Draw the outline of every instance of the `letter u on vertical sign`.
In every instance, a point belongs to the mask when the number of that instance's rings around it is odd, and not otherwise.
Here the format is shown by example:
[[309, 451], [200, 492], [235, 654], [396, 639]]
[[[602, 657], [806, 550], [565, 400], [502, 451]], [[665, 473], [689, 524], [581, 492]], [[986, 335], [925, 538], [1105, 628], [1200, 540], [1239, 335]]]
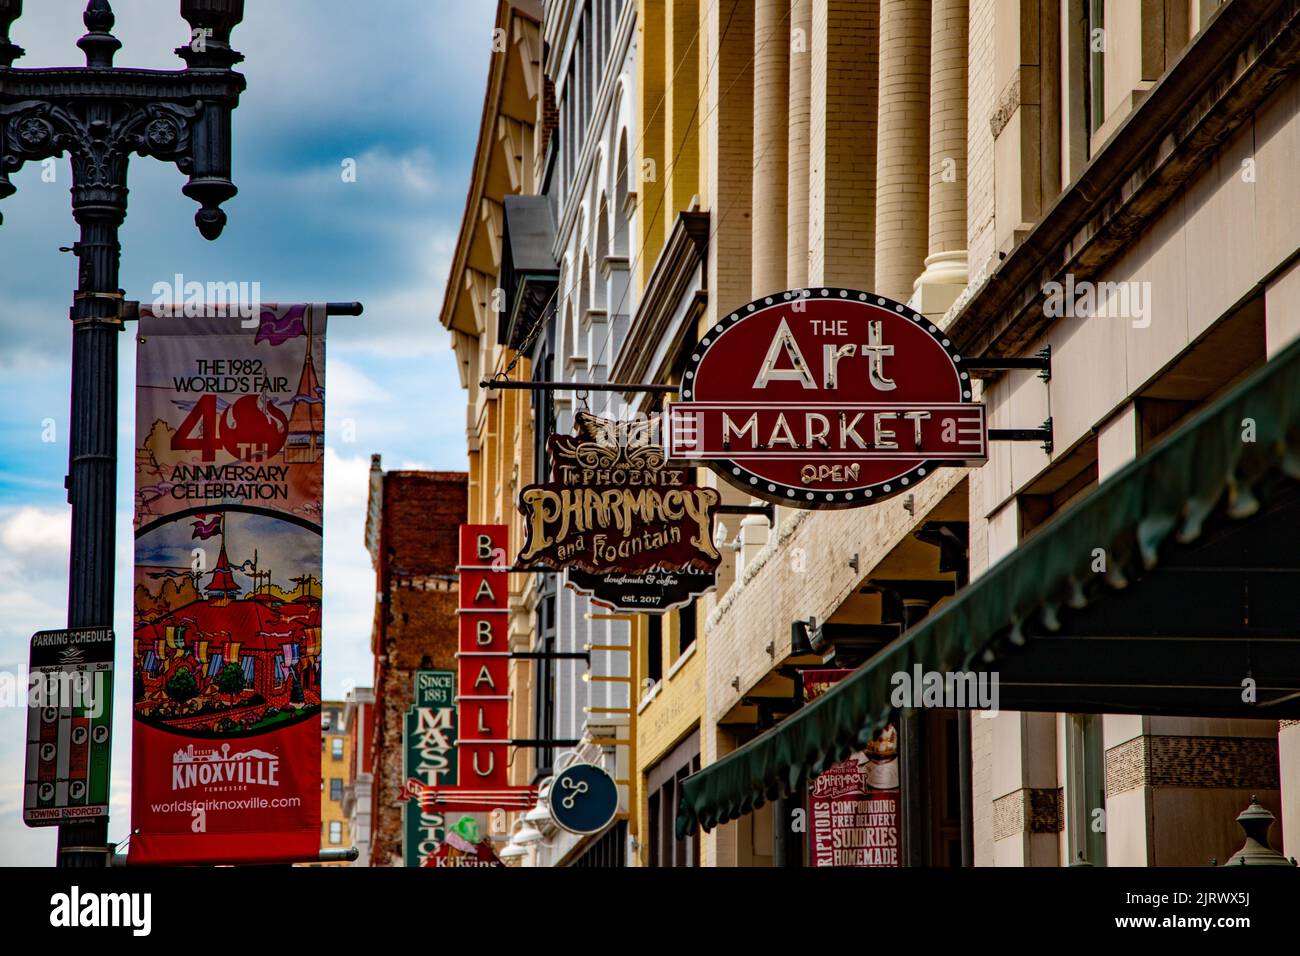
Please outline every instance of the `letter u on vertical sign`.
[[458, 786], [474, 789], [502, 789], [507, 787], [507, 755], [509, 720], [508, 574], [492, 556], [507, 553], [508, 529], [506, 525], [464, 525], [460, 526], [459, 569], [459, 592], [458, 701], [460, 736], [458, 743]]

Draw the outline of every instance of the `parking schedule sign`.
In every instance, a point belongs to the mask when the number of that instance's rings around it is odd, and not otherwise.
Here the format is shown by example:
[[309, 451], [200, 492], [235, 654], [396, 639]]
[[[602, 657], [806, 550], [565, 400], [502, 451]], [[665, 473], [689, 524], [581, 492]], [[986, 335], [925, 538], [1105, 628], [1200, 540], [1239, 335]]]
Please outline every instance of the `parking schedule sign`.
[[24, 799], [24, 821], [29, 827], [50, 826], [66, 821], [98, 818], [108, 815], [111, 739], [114, 634], [109, 627], [40, 631], [31, 638], [28, 693], [28, 721]]

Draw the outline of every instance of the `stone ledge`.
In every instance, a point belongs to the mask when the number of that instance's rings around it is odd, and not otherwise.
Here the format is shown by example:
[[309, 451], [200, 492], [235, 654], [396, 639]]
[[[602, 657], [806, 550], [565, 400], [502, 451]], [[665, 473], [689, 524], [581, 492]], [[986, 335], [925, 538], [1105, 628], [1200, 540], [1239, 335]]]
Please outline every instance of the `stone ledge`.
[[1273, 790], [1278, 788], [1280, 777], [1277, 742], [1275, 738], [1247, 738], [1192, 736], [1141, 736], [1106, 751], [1106, 794], [1108, 798], [1143, 786], [1160, 787]]

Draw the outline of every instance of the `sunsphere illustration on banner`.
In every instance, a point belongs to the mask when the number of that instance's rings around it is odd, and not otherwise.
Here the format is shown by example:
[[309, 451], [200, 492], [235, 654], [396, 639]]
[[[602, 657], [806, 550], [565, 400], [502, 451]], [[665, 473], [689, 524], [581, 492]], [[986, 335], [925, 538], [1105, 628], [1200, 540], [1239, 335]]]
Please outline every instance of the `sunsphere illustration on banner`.
[[266, 306], [250, 328], [239, 317], [141, 317], [137, 369], [137, 444], [135, 460], [134, 723], [131, 861], [144, 863], [314, 859], [320, 845], [319, 744], [320, 729], [325, 306]]
[[890, 299], [857, 290], [823, 288], [776, 293], [738, 308], [705, 333], [683, 371], [680, 402], [668, 403], [668, 454], [674, 460], [704, 461], [721, 477], [752, 496], [802, 509], [861, 507], [903, 492], [940, 467], [982, 464], [988, 456], [984, 405], [972, 400], [972, 385], [954, 345], [923, 315]]

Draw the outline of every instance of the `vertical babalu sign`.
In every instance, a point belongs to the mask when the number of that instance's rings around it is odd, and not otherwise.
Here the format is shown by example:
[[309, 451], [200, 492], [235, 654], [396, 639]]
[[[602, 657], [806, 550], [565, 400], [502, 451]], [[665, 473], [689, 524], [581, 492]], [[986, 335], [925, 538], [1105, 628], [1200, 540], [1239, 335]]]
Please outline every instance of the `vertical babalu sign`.
[[320, 848], [320, 735], [322, 508], [324, 429], [325, 306], [264, 306], [258, 319], [145, 315], [139, 322], [136, 401], [132, 829], [129, 856], [133, 863], [233, 863], [302, 861], [316, 858]]
[[[413, 704], [404, 717], [404, 779], [416, 779], [424, 786], [456, 784], [455, 744], [456, 738], [455, 673], [448, 671], [417, 671], [415, 675]], [[408, 800], [404, 812], [403, 856], [406, 867], [437, 866], [447, 855], [446, 841], [447, 823], [445, 812], [437, 807], [423, 807], [418, 800]]]
[[460, 720], [458, 731], [458, 789], [470, 792], [504, 790], [508, 787], [509, 702], [508, 567], [506, 560], [509, 528], [505, 525], [465, 525], [460, 526], [459, 555], [459, 592], [458, 705]]

